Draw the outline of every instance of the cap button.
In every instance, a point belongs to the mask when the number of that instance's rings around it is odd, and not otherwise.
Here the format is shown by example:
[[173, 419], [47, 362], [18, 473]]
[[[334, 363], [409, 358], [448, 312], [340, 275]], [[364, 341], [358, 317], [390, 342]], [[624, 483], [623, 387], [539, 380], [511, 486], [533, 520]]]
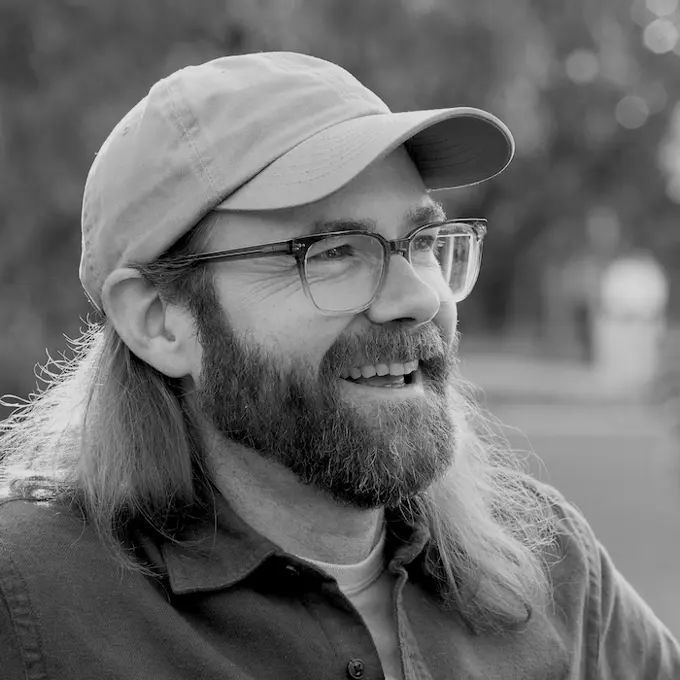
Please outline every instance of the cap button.
[[365, 673], [365, 667], [364, 662], [360, 659], [353, 659], [348, 663], [347, 670], [348, 676], [353, 679], [357, 680], [363, 677]]

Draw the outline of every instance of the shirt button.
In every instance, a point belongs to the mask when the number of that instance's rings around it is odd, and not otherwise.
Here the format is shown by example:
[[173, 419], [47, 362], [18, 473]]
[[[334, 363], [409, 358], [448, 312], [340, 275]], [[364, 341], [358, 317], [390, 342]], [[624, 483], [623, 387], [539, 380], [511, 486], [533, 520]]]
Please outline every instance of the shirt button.
[[365, 667], [363, 661], [359, 659], [354, 659], [349, 662], [347, 668], [347, 672], [350, 678], [357, 680], [363, 677], [365, 672]]

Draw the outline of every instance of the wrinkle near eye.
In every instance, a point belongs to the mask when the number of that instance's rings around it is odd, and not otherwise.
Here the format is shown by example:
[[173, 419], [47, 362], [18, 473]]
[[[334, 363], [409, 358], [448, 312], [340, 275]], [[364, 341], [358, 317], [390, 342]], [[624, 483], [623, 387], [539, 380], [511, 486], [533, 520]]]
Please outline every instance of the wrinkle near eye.
[[284, 274], [252, 277], [247, 283], [249, 290], [249, 295], [254, 295], [261, 299], [267, 298], [273, 296], [281, 296], [285, 295], [287, 298], [297, 293], [304, 294], [301, 282], [297, 270]]

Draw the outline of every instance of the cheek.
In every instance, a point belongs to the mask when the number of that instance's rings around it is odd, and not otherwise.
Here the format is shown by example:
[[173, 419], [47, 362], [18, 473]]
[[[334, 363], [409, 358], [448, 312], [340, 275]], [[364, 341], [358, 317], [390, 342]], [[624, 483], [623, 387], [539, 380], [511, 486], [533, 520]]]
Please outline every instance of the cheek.
[[241, 335], [251, 334], [257, 337], [267, 333], [267, 328], [277, 328], [288, 319], [294, 318], [305, 308], [306, 298], [297, 278], [293, 276], [266, 276], [258, 275], [231, 277], [226, 275], [221, 277], [217, 283], [218, 296], [233, 329]]
[[265, 328], [262, 328], [263, 334], [259, 336], [258, 341], [269, 352], [270, 356], [276, 357], [283, 371], [290, 371], [297, 367], [303, 367], [309, 371], [310, 375], [317, 376], [324, 357], [344, 328], [345, 321], [341, 327], [324, 317], [316, 314], [291, 314], [281, 315], [275, 322], [272, 318]]
[[270, 279], [246, 281], [242, 277], [237, 281], [222, 281], [218, 287], [218, 293], [232, 329], [245, 341], [257, 343], [280, 361], [283, 370], [289, 369], [293, 361], [308, 365], [316, 372], [324, 355], [348, 323], [348, 319], [328, 317], [320, 314], [305, 295], [298, 281], [294, 282]]

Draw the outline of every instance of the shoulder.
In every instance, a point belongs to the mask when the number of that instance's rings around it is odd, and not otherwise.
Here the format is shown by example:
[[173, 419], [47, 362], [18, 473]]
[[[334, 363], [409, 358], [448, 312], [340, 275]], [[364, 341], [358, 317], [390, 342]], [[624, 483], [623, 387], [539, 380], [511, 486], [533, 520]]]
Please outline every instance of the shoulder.
[[548, 560], [553, 593], [551, 610], [560, 628], [568, 630], [568, 637], [573, 643], [572, 654], [590, 674], [597, 672], [599, 677], [626, 680], [636, 678], [661, 678], [680, 677], [680, 647], [669, 631], [617, 569], [606, 549], [600, 542], [583, 514], [558, 491], [548, 485], [536, 483], [535, 492], [541, 494], [551, 509], [555, 522], [554, 552]]
[[525, 487], [537, 498], [545, 516], [547, 530], [540, 554], [550, 579], [552, 608], [566, 621], [570, 621], [576, 625], [589, 625], [593, 612], [594, 596], [601, 580], [600, 565], [604, 549], [595, 536], [584, 514], [556, 488], [528, 476], [524, 481]]
[[69, 520], [77, 518], [77, 513], [71, 511], [69, 507], [63, 504], [43, 500], [14, 497], [1, 497], [0, 502], [0, 535], [10, 535], [16, 531], [20, 531], [30, 526], [38, 526], [46, 523], [61, 522], [68, 516]]
[[15, 499], [0, 501], [0, 669], [0, 676], [9, 678], [48, 677], [47, 669], [49, 664], [51, 678], [93, 677], [102, 670], [101, 641], [107, 639], [117, 648], [129, 648], [142, 636], [149, 616], [166, 617], [168, 596], [161, 582], [136, 571], [126, 570], [112, 550], [108, 549], [78, 511], [67, 505]]
[[94, 535], [78, 516], [67, 507], [59, 507], [43, 502], [15, 499], [1, 499], [0, 504], [0, 666], [8, 670], [9, 677], [24, 677], [24, 672], [44, 678], [44, 646], [48, 638], [68, 627], [67, 620], [73, 611], [76, 616], [80, 608], [78, 595], [83, 585], [97, 570], [101, 574], [106, 559], [98, 555]]
[[79, 512], [65, 504], [55, 504], [50, 502], [18, 499], [3, 499], [0, 503], [0, 590], [6, 590], [11, 584], [21, 580], [29, 587], [38, 590], [65, 590], [82, 576], [87, 580], [93, 574], [117, 573], [117, 567], [113, 558], [100, 542], [92, 528], [85, 522]]
[[553, 486], [529, 477], [525, 482], [530, 491], [539, 498], [553, 522], [557, 550], [561, 560], [568, 559], [587, 563], [598, 553], [600, 546], [586, 518], [577, 506], [565, 498], [563, 494]]
[[596, 537], [584, 514], [558, 490], [552, 486], [533, 479], [527, 482], [532, 491], [539, 496], [551, 521], [552, 529], [552, 541], [545, 554], [555, 591], [554, 595], [557, 605], [563, 604], [562, 600], [573, 606], [577, 600], [582, 608], [588, 607], [591, 594], [600, 579], [600, 566], [603, 547]]
[[589, 673], [598, 667], [598, 652], [600, 629], [600, 619], [597, 603], [598, 584], [600, 580], [599, 567], [600, 546], [583, 514], [554, 487], [533, 479], [526, 479], [526, 485], [540, 500], [546, 516], [550, 522], [550, 541], [544, 545], [542, 554], [549, 581], [549, 595], [544, 607], [536, 611], [537, 621], [541, 627], [555, 631], [572, 660], [573, 666], [579, 668], [584, 677], [590, 677]]
[[37, 551], [44, 555], [46, 553], [58, 553], [64, 545], [76, 545], [80, 541], [87, 543], [92, 542], [92, 533], [78, 513], [67, 506], [44, 501], [11, 498], [0, 500], [0, 548], [3, 552], [15, 555]]

